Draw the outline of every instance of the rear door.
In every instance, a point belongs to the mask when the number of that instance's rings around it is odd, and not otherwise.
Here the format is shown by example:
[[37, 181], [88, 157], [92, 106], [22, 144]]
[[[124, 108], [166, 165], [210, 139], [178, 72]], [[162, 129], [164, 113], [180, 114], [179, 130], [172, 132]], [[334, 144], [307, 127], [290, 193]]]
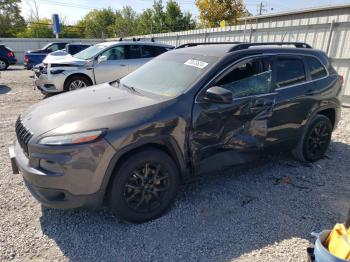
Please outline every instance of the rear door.
[[154, 49], [153, 50], [153, 46], [143, 45], [129, 45], [127, 54], [129, 69], [129, 73], [133, 72], [135, 70], [139, 67], [151, 60], [154, 57], [158, 55]]
[[314, 97], [315, 87], [315, 83], [310, 78], [307, 71], [307, 66], [304, 57], [293, 54], [294, 55], [280, 55], [276, 56], [275, 65], [276, 78], [275, 85], [275, 89], [277, 93], [276, 99], [276, 103], [273, 116], [271, 118], [267, 141], [267, 145], [271, 145], [289, 141], [292, 146], [300, 136], [302, 131], [300, 127], [304, 124], [313, 105], [317, 102]]
[[249, 161], [259, 151], [264, 147], [266, 137], [269, 125], [269, 120], [273, 112], [275, 98], [276, 94], [272, 85], [273, 69], [272, 65], [273, 61], [272, 56], [256, 56], [258, 57], [248, 58], [237, 64], [231, 67], [224, 73], [207, 86], [219, 86], [229, 90], [233, 93], [233, 99], [231, 103], [227, 104], [220, 104], [206, 101], [200, 98], [206, 90], [202, 91], [194, 105], [192, 119], [192, 128], [189, 141], [191, 149], [193, 162], [196, 168], [200, 168], [206, 171]]
[[107, 60], [99, 63], [97, 58], [94, 63], [94, 72], [96, 84], [112, 81], [123, 77], [128, 74], [128, 63], [126, 57], [126, 50], [125, 45], [119, 45], [108, 49], [100, 54], [99, 57], [106, 56]]

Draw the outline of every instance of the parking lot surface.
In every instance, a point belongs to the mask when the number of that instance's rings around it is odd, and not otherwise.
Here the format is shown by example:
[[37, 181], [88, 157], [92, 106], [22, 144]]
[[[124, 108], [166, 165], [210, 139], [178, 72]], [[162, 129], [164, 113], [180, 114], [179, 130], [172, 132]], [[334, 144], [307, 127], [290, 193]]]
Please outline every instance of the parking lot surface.
[[337, 222], [343, 222], [349, 205], [350, 191], [350, 109], [343, 109], [341, 122], [333, 137], [327, 156], [319, 162], [312, 164], [302, 164], [293, 160], [289, 155], [271, 156], [265, 157], [256, 163], [208, 174], [204, 174], [182, 186], [174, 205], [167, 214], [156, 220], [143, 224], [126, 224], [118, 222], [109, 211], [103, 209], [98, 211], [78, 210], [56, 210], [43, 207], [35, 201], [23, 184], [22, 175], [12, 175], [8, 152], [8, 148], [15, 139], [14, 124], [18, 115], [26, 111], [31, 105], [44, 98], [38, 90], [34, 90], [31, 71], [22, 70], [21, 67], [12, 67], [0, 75], [0, 261], [45, 261], [205, 261], [307, 261], [306, 249], [313, 241], [310, 232], [330, 228]]

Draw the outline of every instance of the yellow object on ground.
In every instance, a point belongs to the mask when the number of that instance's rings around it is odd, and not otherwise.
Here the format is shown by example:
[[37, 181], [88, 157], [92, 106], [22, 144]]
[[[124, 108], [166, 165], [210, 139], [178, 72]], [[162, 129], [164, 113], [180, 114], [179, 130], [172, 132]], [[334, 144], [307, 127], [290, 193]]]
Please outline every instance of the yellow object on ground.
[[346, 228], [344, 224], [336, 224], [324, 244], [325, 247], [327, 247], [329, 252], [333, 255], [341, 259], [348, 259], [350, 256], [350, 228], [348, 231]]

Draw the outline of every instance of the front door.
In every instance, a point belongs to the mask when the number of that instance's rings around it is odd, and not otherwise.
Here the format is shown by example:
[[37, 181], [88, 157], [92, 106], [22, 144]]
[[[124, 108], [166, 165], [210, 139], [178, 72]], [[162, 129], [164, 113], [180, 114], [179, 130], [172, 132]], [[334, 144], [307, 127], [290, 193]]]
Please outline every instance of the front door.
[[205, 89], [199, 94], [194, 105], [192, 119], [192, 128], [189, 141], [192, 154], [192, 158], [195, 169], [203, 171], [209, 171], [227, 166], [246, 162], [250, 160], [263, 148], [267, 135], [269, 120], [273, 112], [276, 94], [273, 89], [272, 82], [272, 66], [273, 60], [271, 56], [265, 57], [257, 57], [249, 58], [227, 69], [227, 71], [210, 83], [208, 87], [217, 86], [230, 90], [233, 94], [233, 99], [231, 103], [225, 104], [216, 103], [205, 100]]
[[109, 49], [103, 52], [100, 56], [104, 56], [108, 59], [99, 63], [99, 59], [95, 60], [94, 71], [95, 79], [97, 84], [108, 82], [121, 78], [128, 74], [128, 61], [126, 58], [125, 46], [116, 46]]

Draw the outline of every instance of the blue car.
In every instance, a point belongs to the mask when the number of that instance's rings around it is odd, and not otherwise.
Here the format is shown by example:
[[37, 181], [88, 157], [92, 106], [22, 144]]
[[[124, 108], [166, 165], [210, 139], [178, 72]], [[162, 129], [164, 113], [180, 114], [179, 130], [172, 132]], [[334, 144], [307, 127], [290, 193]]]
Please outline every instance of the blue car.
[[17, 60], [13, 51], [9, 48], [4, 45], [1, 45], [0, 43], [0, 70], [6, 70], [10, 64], [11, 65], [18, 63], [17, 62]]
[[54, 42], [48, 44], [41, 49], [38, 50], [26, 51], [24, 57], [24, 67], [27, 69], [31, 69], [36, 65], [42, 63], [42, 62], [49, 53], [59, 50], [64, 49], [67, 44], [68, 43], [60, 42]]

